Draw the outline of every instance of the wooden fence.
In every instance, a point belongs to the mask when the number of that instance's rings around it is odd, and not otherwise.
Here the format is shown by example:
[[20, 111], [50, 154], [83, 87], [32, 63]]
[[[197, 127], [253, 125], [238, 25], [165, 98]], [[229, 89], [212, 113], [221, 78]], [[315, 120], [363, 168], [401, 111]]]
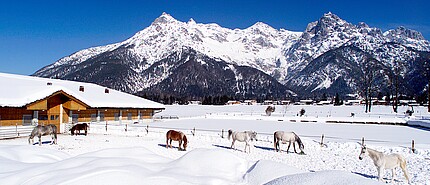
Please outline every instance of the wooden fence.
[[21, 137], [25, 137], [29, 136], [32, 131], [34, 127], [34, 126], [21, 126], [15, 125], [17, 126], [4, 126], [0, 127], [0, 139], [7, 139]]

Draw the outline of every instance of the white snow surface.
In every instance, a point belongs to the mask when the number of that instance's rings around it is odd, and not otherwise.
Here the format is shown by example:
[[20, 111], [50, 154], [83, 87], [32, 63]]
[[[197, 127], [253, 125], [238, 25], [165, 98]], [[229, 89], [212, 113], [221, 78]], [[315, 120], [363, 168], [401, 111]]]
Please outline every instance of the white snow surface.
[[[106, 132], [105, 124], [91, 124], [88, 136], [81, 135], [75, 136], [64, 133], [58, 135], [58, 145], [46, 144], [50, 137], [42, 137], [43, 145], [28, 145], [27, 137], [5, 140], [0, 140], [0, 184], [214, 184], [378, 184], [376, 168], [369, 157], [365, 157], [361, 162], [358, 158], [361, 137], [365, 137], [367, 146], [386, 153], [399, 153], [407, 159], [407, 167], [411, 177], [412, 184], [430, 184], [430, 152], [429, 131], [425, 129], [394, 125], [360, 124], [332, 124], [319, 122], [290, 122], [286, 120], [293, 118], [293, 113], [302, 108], [306, 109], [306, 117], [316, 117], [317, 112], [321, 119], [328, 116], [340, 117], [354, 111], [357, 119], [389, 119], [402, 115], [389, 112], [391, 107], [374, 106], [371, 114], [360, 113], [365, 109], [361, 106], [276, 106], [276, 110], [270, 117], [262, 115], [267, 106], [261, 105], [213, 106], [191, 105], [183, 106], [167, 106], [163, 116], [176, 115], [180, 119], [164, 120], [155, 120], [142, 124], [129, 124], [125, 132], [125, 125], [109, 124]], [[301, 155], [286, 151], [286, 144], [281, 145], [282, 152], [274, 152], [273, 147], [273, 132], [277, 130], [295, 131], [303, 140], [306, 155]], [[252, 141], [250, 154], [243, 152], [245, 145], [241, 142], [235, 142], [236, 149], [230, 149], [231, 141], [227, 139], [227, 129], [240, 130], [254, 130], [258, 132], [257, 141]], [[168, 129], [182, 130], [187, 136], [189, 141], [187, 151], [177, 151], [178, 142], [173, 141], [174, 148], [166, 148], [165, 134]], [[392, 184], [407, 184], [406, 179], [398, 168], [396, 180]], [[424, 107], [415, 107], [416, 115], [428, 116]], [[410, 139], [415, 139], [416, 153], [410, 151]], [[325, 134], [324, 146], [320, 145], [321, 134]], [[390, 171], [384, 175], [385, 180], [391, 179]], [[145, 130], [147, 123], [149, 127], [149, 133]], [[195, 136], [191, 133], [195, 127]], [[407, 109], [400, 106], [400, 111]]]
[[[0, 73], [0, 84], [8, 90], [0, 90], [0, 106], [20, 107], [47, 97], [60, 90], [80, 100], [91, 107], [107, 107], [130, 108], [164, 108], [164, 105], [142, 98], [98, 85], [90, 83], [79, 82], [55, 79], [43, 78], [20, 75], [9, 74], [5, 73]], [[82, 85], [84, 88], [84, 92], [78, 91]], [[109, 93], [105, 93], [105, 89], [109, 89]], [[51, 86], [46, 84], [51, 83]]]

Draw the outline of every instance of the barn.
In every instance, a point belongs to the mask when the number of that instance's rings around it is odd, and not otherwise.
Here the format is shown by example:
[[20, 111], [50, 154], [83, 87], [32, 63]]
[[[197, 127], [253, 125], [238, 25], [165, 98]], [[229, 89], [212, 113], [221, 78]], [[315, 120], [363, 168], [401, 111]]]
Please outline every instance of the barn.
[[66, 123], [89, 122], [115, 122], [120, 124], [142, 122], [152, 118], [154, 114], [165, 109], [164, 105], [139, 97], [133, 95], [90, 83], [36, 77], [2, 73], [0, 73], [0, 126], [21, 126], [43, 124], [41, 125], [54, 124], [63, 130]]

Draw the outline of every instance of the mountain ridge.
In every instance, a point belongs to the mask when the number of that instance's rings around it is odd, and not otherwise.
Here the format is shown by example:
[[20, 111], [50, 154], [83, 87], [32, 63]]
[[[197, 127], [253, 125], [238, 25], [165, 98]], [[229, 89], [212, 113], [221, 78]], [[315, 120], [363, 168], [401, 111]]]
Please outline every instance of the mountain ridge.
[[[319, 20], [309, 23], [306, 29], [302, 32], [293, 32], [283, 29], [276, 29], [262, 22], [258, 22], [244, 29], [234, 29], [224, 28], [215, 23], [205, 24], [195, 22], [192, 18], [186, 22], [179, 21], [166, 13], [155, 19], [150, 25], [124, 41], [104, 46], [93, 47], [76, 52], [57, 61], [37, 71], [32, 75], [43, 77], [52, 77], [76, 80], [89, 81], [132, 93], [141, 92], [147, 90], [162, 92], [162, 89], [154, 90], [157, 84], [173, 76], [171, 69], [180, 68], [179, 58], [171, 59], [170, 64], [165, 63], [162, 71], [149, 71], [152, 66], [176, 53], [181, 53], [186, 48], [190, 48], [200, 55], [204, 55], [217, 61], [226, 63], [230, 65], [250, 67], [262, 72], [273, 78], [290, 89], [295, 89], [297, 94], [307, 96], [315, 92], [332, 93], [342, 88], [350, 89], [344, 93], [359, 93], [358, 84], [349, 82], [358, 81], [359, 76], [349, 76], [341, 72], [349, 69], [343, 69], [352, 65], [346, 63], [360, 63], [360, 57], [355, 58], [347, 57], [331, 57], [325, 67], [317, 64], [321, 57], [337, 50], [342, 47], [349, 48], [342, 52], [347, 52], [354, 48], [358, 49], [355, 53], [364, 53], [380, 61], [388, 70], [393, 68], [393, 60], [426, 61], [426, 53], [430, 52], [430, 44], [419, 32], [402, 27], [384, 32], [377, 28], [372, 28], [362, 21], [355, 26], [330, 12], [323, 15]], [[92, 74], [89, 69], [100, 70], [103, 63], [116, 66], [126, 74], [119, 75], [115, 74], [110, 78], [106, 73], [96, 78], [106, 77], [111, 80], [102, 79], [96, 80], [92, 77], [84, 77], [74, 71], [84, 70], [88, 74]], [[331, 71], [327, 66], [337, 66], [339, 58], [344, 62], [338, 70], [338, 74], [321, 73], [321, 71]], [[306, 71], [318, 72], [320, 76], [315, 78], [310, 78], [313, 74], [306, 73]], [[416, 66], [408, 66], [401, 69], [405, 71], [413, 71]], [[339, 87], [329, 90], [332, 84], [338, 84]], [[301, 83], [296, 79], [308, 79]], [[303, 84], [307, 84], [308, 88], [302, 88]], [[388, 45], [393, 42], [398, 45]], [[117, 77], [122, 79], [111, 79]], [[285, 93], [285, 88], [281, 88]]]

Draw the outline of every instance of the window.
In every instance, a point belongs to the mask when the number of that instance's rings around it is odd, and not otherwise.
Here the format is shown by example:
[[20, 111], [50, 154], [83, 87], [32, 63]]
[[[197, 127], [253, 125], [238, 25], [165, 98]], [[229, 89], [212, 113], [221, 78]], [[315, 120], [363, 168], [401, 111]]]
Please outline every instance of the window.
[[114, 113], [114, 119], [115, 121], [119, 121], [119, 113]]
[[50, 118], [50, 120], [58, 120], [59, 119], [59, 115], [51, 115]]
[[77, 114], [72, 114], [72, 123], [78, 123], [78, 121], [79, 115]]
[[91, 114], [91, 122], [97, 122], [97, 115], [95, 114]]
[[39, 118], [37, 119], [42, 120], [48, 120], [48, 115], [39, 115]]
[[22, 125], [24, 126], [28, 126], [32, 124], [32, 115], [23, 115], [23, 120]]
[[130, 120], [132, 120], [132, 113], [128, 113], [127, 115], [127, 119]]
[[104, 113], [100, 113], [100, 121], [103, 122], [105, 121]]

